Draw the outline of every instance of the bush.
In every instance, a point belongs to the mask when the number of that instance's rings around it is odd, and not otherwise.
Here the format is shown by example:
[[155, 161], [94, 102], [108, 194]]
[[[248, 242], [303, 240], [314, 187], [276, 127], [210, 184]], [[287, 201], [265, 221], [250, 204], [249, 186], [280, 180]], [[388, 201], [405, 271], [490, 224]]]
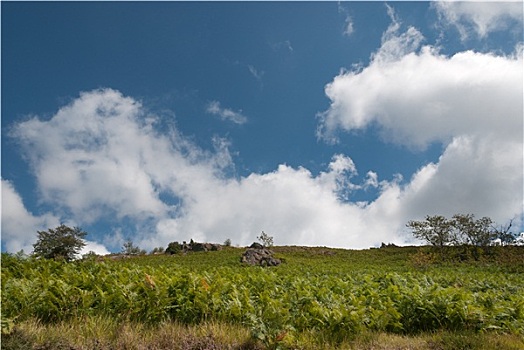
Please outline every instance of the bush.
[[151, 254], [164, 253], [164, 248], [162, 247], [155, 247], [151, 252]]
[[165, 253], [173, 255], [174, 254], [178, 254], [182, 249], [181, 244], [180, 246], [179, 242], [175, 241], [168, 244], [167, 248], [165, 249]]

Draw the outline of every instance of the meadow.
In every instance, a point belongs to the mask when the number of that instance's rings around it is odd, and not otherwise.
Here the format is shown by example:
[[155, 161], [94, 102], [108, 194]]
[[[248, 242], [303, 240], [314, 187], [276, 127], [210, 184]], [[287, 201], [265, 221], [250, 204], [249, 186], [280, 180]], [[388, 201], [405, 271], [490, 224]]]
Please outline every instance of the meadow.
[[365, 250], [347, 250], [316, 247], [274, 247], [275, 255], [284, 262], [280, 266], [268, 268], [247, 266], [240, 264], [241, 248], [228, 247], [221, 251], [168, 255], [147, 255], [118, 260], [92, 258], [68, 263], [2, 254], [2, 349], [297, 349], [524, 349], [524, 247], [495, 247], [487, 254], [461, 259], [457, 246], [443, 254], [426, 247], [389, 247]]

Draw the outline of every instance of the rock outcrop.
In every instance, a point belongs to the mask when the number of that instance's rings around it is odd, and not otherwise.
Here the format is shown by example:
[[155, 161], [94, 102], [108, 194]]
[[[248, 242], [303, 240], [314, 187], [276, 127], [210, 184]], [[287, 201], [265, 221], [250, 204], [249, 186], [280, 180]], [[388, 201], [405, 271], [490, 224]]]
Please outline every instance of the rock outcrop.
[[188, 245], [185, 241], [181, 244], [177, 242], [171, 242], [168, 246], [165, 251], [166, 254], [174, 254], [183, 253], [185, 254], [189, 252], [201, 252], [218, 251], [223, 249], [222, 245], [218, 244], [208, 243], [201, 243], [195, 242], [192, 240]]
[[258, 249], [264, 249], [264, 246], [262, 244], [255, 242], [254, 243], [253, 242], [249, 248]]
[[241, 262], [249, 265], [256, 266], [261, 266], [265, 267], [270, 266], [277, 266], [281, 264], [281, 260], [273, 257], [273, 252], [257, 243], [254, 243], [244, 252], [241, 258]]

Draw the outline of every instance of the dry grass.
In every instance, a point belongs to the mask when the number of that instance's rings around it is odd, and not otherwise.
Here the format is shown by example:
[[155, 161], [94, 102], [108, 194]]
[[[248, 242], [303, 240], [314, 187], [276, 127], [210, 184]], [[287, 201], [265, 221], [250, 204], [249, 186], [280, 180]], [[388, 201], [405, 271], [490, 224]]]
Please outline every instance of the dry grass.
[[2, 336], [2, 349], [71, 350], [162, 350], [166, 349], [181, 350], [200, 349], [205, 350], [239, 349], [261, 349], [258, 345], [251, 341], [249, 331], [241, 327], [215, 323], [206, 323], [194, 326], [186, 326], [170, 322], [166, 322], [154, 327], [139, 323], [118, 323], [108, 318], [94, 317], [68, 323], [64, 322], [52, 325], [45, 325], [33, 320], [22, 323], [14, 328], [10, 334]]
[[[139, 323], [118, 323], [109, 318], [97, 317], [87, 317], [68, 323], [64, 322], [52, 325], [45, 325], [34, 320], [24, 322], [15, 327], [10, 334], [2, 336], [2, 349], [11, 350], [174, 350], [263, 350], [263, 346], [253, 341], [247, 328], [223, 323], [209, 322], [192, 326], [187, 326], [167, 321], [154, 327]], [[281, 344], [283, 349], [322, 350], [338, 349], [381, 350], [517, 350], [524, 349], [524, 339], [516, 335], [489, 333], [463, 333], [441, 332], [424, 334], [417, 336], [406, 336], [383, 333], [364, 333], [353, 339], [335, 345], [320, 338], [317, 332], [303, 332], [294, 336], [286, 337]]]

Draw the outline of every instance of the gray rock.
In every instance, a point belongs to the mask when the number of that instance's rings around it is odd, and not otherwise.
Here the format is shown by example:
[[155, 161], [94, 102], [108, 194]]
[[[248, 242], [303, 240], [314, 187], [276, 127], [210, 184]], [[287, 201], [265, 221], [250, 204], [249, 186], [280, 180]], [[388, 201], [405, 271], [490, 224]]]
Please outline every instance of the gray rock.
[[206, 244], [202, 243], [195, 243], [191, 246], [191, 250], [195, 252], [206, 251], [207, 251], [206, 246]]
[[273, 252], [268, 249], [264, 248], [260, 249], [252, 248], [248, 248], [244, 253], [241, 258], [241, 262], [249, 265], [256, 266], [261, 266], [265, 267], [270, 266], [277, 266], [281, 264], [281, 260], [273, 257]]
[[251, 244], [250, 248], [257, 249], [264, 249], [264, 246], [262, 244], [255, 242]]

